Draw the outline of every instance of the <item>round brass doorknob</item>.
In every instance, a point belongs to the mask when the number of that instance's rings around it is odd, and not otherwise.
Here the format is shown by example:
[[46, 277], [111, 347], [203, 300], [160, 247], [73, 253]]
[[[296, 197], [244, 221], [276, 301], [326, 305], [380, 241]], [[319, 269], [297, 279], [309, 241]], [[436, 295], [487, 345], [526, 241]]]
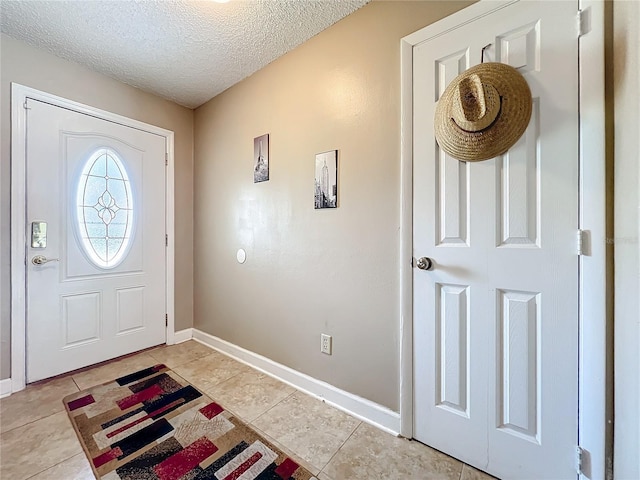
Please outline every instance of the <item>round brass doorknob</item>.
[[432, 260], [428, 257], [422, 257], [417, 260], [417, 264], [416, 265], [419, 269], [426, 270], [432, 270], [434, 265]]

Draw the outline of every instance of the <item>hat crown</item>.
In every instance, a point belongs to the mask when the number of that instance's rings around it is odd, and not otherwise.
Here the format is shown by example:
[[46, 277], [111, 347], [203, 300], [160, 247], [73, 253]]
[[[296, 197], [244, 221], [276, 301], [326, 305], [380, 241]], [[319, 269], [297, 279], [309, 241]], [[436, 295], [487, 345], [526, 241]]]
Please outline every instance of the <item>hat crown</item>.
[[496, 62], [488, 62], [473, 66], [460, 74], [449, 83], [439, 97], [434, 117], [434, 131], [438, 145], [445, 153], [456, 159], [464, 161], [477, 161], [491, 159], [508, 151], [522, 136], [526, 130], [531, 117], [533, 102], [529, 85], [521, 73], [512, 66]]
[[486, 107], [484, 89], [478, 76], [479, 75], [472, 75], [471, 77], [462, 79], [458, 87], [461, 102], [462, 110], [465, 119], [470, 122], [475, 122], [485, 116], [486, 112]]
[[500, 97], [495, 88], [489, 84], [483, 84], [480, 75], [473, 74], [463, 78], [458, 83], [451, 108], [451, 117], [456, 124], [465, 131], [476, 132], [484, 129], [491, 125], [497, 117], [500, 110]]

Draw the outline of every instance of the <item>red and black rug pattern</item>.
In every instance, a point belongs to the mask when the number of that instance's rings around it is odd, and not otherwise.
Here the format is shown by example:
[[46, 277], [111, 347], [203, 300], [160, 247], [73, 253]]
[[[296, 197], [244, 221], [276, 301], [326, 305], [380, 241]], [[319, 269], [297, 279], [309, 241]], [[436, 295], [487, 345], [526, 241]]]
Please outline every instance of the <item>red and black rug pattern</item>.
[[314, 480], [313, 475], [218, 404], [191, 385], [164, 365], [160, 364], [122, 377], [113, 381], [66, 397], [63, 401], [97, 479], [106, 480]]

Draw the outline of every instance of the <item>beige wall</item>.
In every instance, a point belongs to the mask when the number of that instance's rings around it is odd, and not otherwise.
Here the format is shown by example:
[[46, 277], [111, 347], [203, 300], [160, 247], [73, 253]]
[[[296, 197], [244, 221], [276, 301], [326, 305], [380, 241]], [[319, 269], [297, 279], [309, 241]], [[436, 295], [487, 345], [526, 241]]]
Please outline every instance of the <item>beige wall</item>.
[[10, 205], [10, 82], [14, 82], [155, 125], [175, 132], [175, 171], [176, 217], [175, 221], [176, 239], [175, 281], [176, 330], [192, 327], [193, 314], [193, 144], [193, 110], [178, 105], [88, 70], [81, 66], [36, 49], [5, 35], [1, 35], [0, 109], [1, 145], [0, 184], [0, 218], [2, 227], [0, 235], [0, 339], [1, 343], [0, 378], [10, 377], [10, 286], [9, 279], [10, 239], [9, 235]]
[[640, 479], [640, 375], [640, 186], [640, 2], [615, 0], [614, 5], [614, 68], [615, 141], [615, 175], [615, 235], [614, 239], [615, 261], [615, 413], [614, 438], [614, 472], [616, 480]]
[[[196, 110], [195, 156], [195, 317], [195, 327], [331, 384], [398, 411], [399, 405], [400, 84], [400, 39], [471, 2], [373, 2]], [[339, 205], [338, 209], [314, 210], [314, 154], [334, 149], [339, 151]], [[270, 133], [270, 181], [254, 185], [252, 174], [253, 137]], [[320, 333], [333, 335], [333, 356], [319, 353]], [[241, 266], [235, 259], [238, 247], [247, 250], [247, 262]]]

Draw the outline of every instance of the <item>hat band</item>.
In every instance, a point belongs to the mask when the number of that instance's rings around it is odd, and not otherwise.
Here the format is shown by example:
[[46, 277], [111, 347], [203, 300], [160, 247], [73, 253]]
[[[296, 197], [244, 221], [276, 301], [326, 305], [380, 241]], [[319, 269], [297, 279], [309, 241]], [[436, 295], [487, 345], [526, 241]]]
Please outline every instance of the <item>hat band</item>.
[[471, 130], [465, 129], [459, 125], [453, 117], [450, 117], [450, 120], [455, 127], [461, 131], [470, 134], [476, 134], [481, 133], [489, 129], [497, 122], [500, 117], [501, 112], [502, 108], [502, 100], [503, 100], [502, 96], [499, 96], [499, 101], [500, 99], [498, 111], [494, 119], [485, 127], [478, 130]]

